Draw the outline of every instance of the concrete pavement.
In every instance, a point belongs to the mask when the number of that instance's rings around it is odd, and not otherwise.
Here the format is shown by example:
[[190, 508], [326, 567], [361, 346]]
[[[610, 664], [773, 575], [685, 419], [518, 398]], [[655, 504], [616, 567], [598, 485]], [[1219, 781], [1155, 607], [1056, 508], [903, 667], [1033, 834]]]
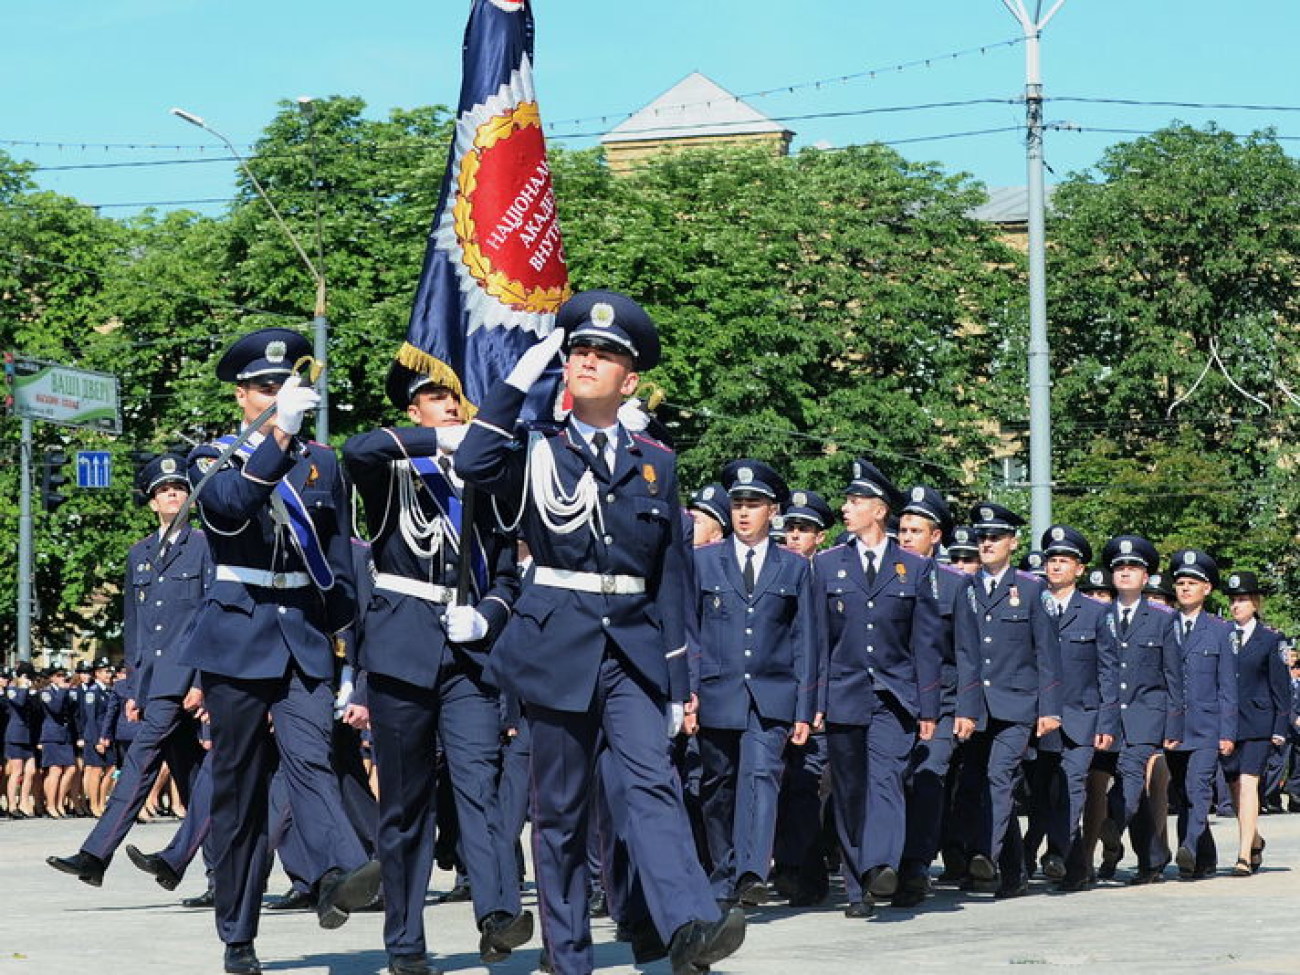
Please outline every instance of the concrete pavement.
[[[1160, 885], [1130, 889], [1122, 884], [1134, 864], [1131, 857], [1121, 865], [1118, 882], [1076, 894], [1048, 893], [1036, 882], [1028, 896], [1007, 902], [942, 889], [918, 911], [881, 910], [876, 920], [854, 922], [843, 917], [838, 903], [796, 912], [778, 906], [752, 910], [746, 943], [738, 954], [714, 967], [719, 975], [929, 972], [1035, 971], [1300, 973], [1300, 814], [1263, 817], [1261, 829], [1268, 841], [1263, 872], [1246, 880], [1226, 876], [1184, 884], [1172, 879]], [[145, 975], [221, 973], [222, 954], [209, 912], [181, 909], [179, 899], [200, 892], [204, 884], [199, 864], [176, 893], [166, 893], [119, 852], [100, 890], [47, 867], [44, 856], [73, 854], [91, 826], [88, 820], [0, 822], [0, 975]], [[386, 970], [380, 914], [358, 914], [338, 931], [321, 931], [313, 914], [264, 915], [257, 950], [267, 972], [300, 975], [373, 975]], [[430, 905], [426, 917], [435, 963], [447, 971], [519, 975], [536, 970], [540, 936], [506, 962], [488, 968], [478, 960], [476, 933], [469, 904]], [[635, 973], [628, 947], [613, 941], [613, 925], [605, 919], [594, 924], [597, 965], [601, 972]], [[175, 822], [138, 826], [129, 840], [149, 853], [166, 845]], [[1236, 822], [1229, 819], [1213, 823], [1224, 870], [1235, 857]], [[449, 889], [453, 877], [439, 871], [431, 884], [435, 892]], [[666, 961], [644, 967], [652, 975], [668, 975]], [[281, 893], [288, 884], [277, 872], [270, 893]], [[536, 910], [531, 883], [524, 903]]]

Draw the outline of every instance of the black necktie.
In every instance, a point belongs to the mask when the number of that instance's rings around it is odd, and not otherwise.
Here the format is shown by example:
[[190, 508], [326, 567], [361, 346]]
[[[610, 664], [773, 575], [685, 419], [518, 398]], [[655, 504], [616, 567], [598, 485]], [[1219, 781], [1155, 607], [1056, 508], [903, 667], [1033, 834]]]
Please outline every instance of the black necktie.
[[446, 454], [439, 454], [437, 458], [436, 462], [442, 472], [444, 477], [452, 491], [459, 496], [460, 492], [457, 488], [456, 483], [452, 475], [452, 460], [450, 456]]
[[597, 430], [592, 436], [591, 441], [596, 457], [596, 469], [608, 475], [610, 473], [610, 469], [606, 459], [606, 449], [608, 442], [608, 435], [602, 430]]
[[1121, 635], [1127, 635], [1130, 626], [1132, 610], [1131, 606], [1123, 609], [1121, 613], [1120, 630]]
[[996, 578], [991, 576], [986, 579], [986, 593], [988, 597], [992, 597], [994, 593], [997, 583]]
[[1190, 619], [1185, 619], [1184, 624], [1183, 633], [1184, 637], [1190, 636], [1193, 627], [1194, 621]]
[[863, 553], [866, 560], [865, 575], [868, 585], [873, 585], [877, 577], [877, 569], [875, 563], [875, 551], [868, 549]]
[[753, 595], [756, 583], [756, 576], [754, 564], [754, 549], [750, 548], [747, 552], [742, 574], [747, 594]]

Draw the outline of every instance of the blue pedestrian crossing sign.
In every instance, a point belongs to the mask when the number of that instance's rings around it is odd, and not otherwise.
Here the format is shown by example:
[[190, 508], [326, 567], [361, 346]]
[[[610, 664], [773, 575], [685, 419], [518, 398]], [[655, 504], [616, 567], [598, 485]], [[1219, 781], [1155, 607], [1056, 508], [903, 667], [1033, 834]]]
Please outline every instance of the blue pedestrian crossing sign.
[[111, 454], [107, 451], [78, 451], [76, 464], [77, 470], [77, 487], [82, 488], [109, 488], [111, 480]]

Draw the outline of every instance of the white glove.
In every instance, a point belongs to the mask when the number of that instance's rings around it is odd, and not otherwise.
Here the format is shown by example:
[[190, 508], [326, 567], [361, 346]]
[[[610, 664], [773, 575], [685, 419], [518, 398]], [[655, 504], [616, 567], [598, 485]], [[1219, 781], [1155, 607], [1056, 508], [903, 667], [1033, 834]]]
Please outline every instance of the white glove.
[[680, 733], [683, 726], [685, 715], [685, 704], [678, 702], [670, 702], [667, 708], [667, 734], [670, 739], [674, 738]]
[[335, 698], [333, 711], [335, 720], [341, 719], [343, 714], [350, 702], [354, 689], [354, 667], [345, 664], [342, 670], [339, 689]]
[[320, 397], [313, 387], [302, 385], [301, 377], [295, 374], [291, 376], [285, 381], [276, 397], [276, 412], [275, 423], [283, 432], [292, 436], [300, 431], [305, 413], [319, 406]]
[[489, 627], [487, 620], [472, 606], [453, 605], [447, 609], [444, 619], [444, 625], [449, 642], [457, 644], [471, 643], [482, 639], [487, 636]]
[[555, 328], [546, 337], [526, 350], [516, 363], [506, 380], [507, 384], [522, 392], [528, 392], [550, 364], [563, 344], [565, 333], [561, 328]]
[[642, 432], [649, 426], [650, 416], [642, 407], [640, 399], [634, 397], [624, 402], [617, 411], [617, 417], [623, 427], [632, 432]]
[[459, 447], [468, 429], [468, 424], [457, 425], [437, 428], [436, 433], [437, 443], [440, 450], [453, 454]]

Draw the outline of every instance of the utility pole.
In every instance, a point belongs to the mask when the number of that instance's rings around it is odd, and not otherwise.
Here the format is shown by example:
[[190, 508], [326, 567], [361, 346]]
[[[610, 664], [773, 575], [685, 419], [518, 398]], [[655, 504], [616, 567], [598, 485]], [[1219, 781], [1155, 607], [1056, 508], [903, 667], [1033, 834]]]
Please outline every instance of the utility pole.
[[20, 461], [20, 495], [17, 600], [17, 660], [22, 661], [31, 661], [31, 629], [32, 623], [34, 560], [32, 512], [32, 454], [33, 420], [24, 415], [21, 420]]
[[1028, 371], [1030, 402], [1030, 440], [1031, 542], [1034, 547], [1052, 522], [1051, 398], [1050, 360], [1047, 325], [1045, 251], [1045, 203], [1043, 149], [1043, 89], [1041, 75], [1040, 34], [1066, 0], [1057, 0], [1046, 15], [1042, 15], [1043, 0], [1036, 0], [1032, 17], [1024, 0], [1003, 0], [1003, 4], [1021, 25], [1026, 47], [1026, 76], [1028, 211], [1028, 259], [1030, 298], [1030, 334], [1028, 356]]

